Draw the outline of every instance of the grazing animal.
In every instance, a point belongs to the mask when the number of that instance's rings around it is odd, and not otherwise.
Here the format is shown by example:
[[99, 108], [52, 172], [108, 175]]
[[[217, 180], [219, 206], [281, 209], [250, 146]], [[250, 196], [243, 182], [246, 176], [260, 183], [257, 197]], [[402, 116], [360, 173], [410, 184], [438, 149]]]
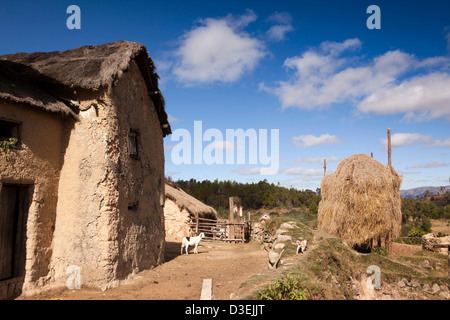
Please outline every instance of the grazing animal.
[[306, 239], [301, 241], [299, 240], [296, 241], [297, 247], [297, 253], [298, 255], [300, 250], [302, 254], [306, 249], [307, 245], [307, 241]]
[[185, 246], [186, 250], [185, 249], [187, 256], [188, 254], [188, 247], [190, 246], [194, 246], [194, 253], [197, 254], [198, 254], [197, 247], [198, 249], [198, 245], [201, 239], [205, 237], [204, 233], [200, 233], [198, 236], [192, 237], [183, 237], [181, 245], [181, 250], [180, 254], [181, 254], [183, 253], [183, 249]]

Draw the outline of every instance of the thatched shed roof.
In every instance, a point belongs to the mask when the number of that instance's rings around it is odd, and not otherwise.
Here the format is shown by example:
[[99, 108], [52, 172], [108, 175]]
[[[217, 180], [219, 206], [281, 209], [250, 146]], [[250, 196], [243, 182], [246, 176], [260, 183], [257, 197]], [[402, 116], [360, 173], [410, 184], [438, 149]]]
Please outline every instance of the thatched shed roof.
[[394, 238], [399, 236], [401, 224], [401, 209], [400, 186], [403, 178], [392, 167], [386, 166], [364, 154], [357, 154], [344, 159], [338, 166], [334, 173], [323, 178], [321, 185], [321, 194], [322, 198], [319, 204], [318, 217], [318, 227], [322, 230], [340, 237], [350, 245], [364, 245], [370, 240], [386, 236], [389, 232]]
[[196, 217], [211, 219], [217, 219], [217, 214], [216, 210], [211, 207], [206, 205], [197, 199], [191, 196], [175, 185], [176, 184], [166, 182], [165, 187], [165, 193], [166, 197], [176, 203], [176, 204], [181, 210], [185, 209], [189, 212], [191, 216]]
[[[131, 61], [136, 62], [147, 85], [148, 93], [156, 108], [164, 135], [170, 134], [171, 130], [164, 107], [164, 99], [158, 88], [158, 76], [155, 71], [155, 66], [146, 49], [141, 43], [122, 41], [112, 43], [81, 47], [65, 51], [49, 52], [19, 53], [0, 56], [1, 81], [7, 83], [0, 86], [0, 98], [26, 103], [33, 106], [39, 106], [49, 101], [49, 96], [52, 96], [68, 107], [72, 107], [68, 101], [75, 98], [81, 92], [92, 92], [105, 90], [117, 80], [123, 72], [127, 70]], [[58, 103], [44, 109], [48, 111], [67, 113], [64, 107]], [[17, 90], [11, 90], [11, 82], [20, 80], [19, 86], [15, 83]]]

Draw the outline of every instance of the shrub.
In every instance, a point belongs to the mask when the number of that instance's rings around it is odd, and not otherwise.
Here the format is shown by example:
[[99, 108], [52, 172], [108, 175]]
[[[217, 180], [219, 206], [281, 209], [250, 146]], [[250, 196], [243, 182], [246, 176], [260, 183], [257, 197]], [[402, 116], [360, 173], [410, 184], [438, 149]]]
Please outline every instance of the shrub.
[[425, 235], [425, 231], [421, 230], [423, 229], [415, 228], [416, 227], [412, 228], [409, 232], [407, 236], [410, 237], [423, 237], [421, 236]]
[[262, 300], [307, 300], [305, 293], [301, 288], [300, 280], [290, 274], [278, 280], [274, 283], [270, 285], [263, 290], [259, 292], [259, 298]]

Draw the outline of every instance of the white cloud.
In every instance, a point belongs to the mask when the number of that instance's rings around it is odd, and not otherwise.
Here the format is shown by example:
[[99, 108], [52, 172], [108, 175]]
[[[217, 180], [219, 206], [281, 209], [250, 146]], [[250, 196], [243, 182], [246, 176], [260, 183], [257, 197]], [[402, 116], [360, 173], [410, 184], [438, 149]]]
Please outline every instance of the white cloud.
[[323, 163], [325, 158], [327, 161], [327, 163], [332, 162], [339, 162], [343, 159], [341, 159], [335, 156], [331, 156], [333, 157], [315, 157], [301, 158], [294, 160], [295, 165], [296, 164], [301, 163]]
[[248, 168], [243, 167], [233, 170], [235, 172], [241, 175], [247, 176], [254, 175], [261, 175], [261, 169], [260, 167], [252, 168]]
[[283, 109], [291, 107], [310, 110], [317, 108], [326, 108], [338, 103], [345, 103], [356, 106], [357, 110], [363, 113], [392, 114], [403, 113], [407, 119], [416, 119], [429, 120], [442, 117], [450, 120], [450, 88], [449, 57], [435, 57], [421, 60], [410, 54], [397, 50], [390, 51], [368, 60], [363, 55], [351, 54], [361, 48], [361, 41], [357, 39], [348, 39], [342, 42], [324, 42], [316, 48], [309, 49], [298, 56], [287, 58], [284, 62], [284, 66], [291, 76], [287, 81], [278, 81], [273, 87], [260, 82], [260, 89], [277, 96], [280, 101]]
[[213, 149], [222, 150], [227, 151], [225, 150], [229, 150], [231, 151], [236, 149], [236, 145], [234, 143], [227, 141], [223, 140], [221, 141], [215, 141], [210, 144]]
[[412, 168], [433, 168], [446, 167], [450, 166], [450, 164], [449, 163], [441, 162], [428, 162], [430, 163], [422, 164], [417, 164], [412, 166]]
[[315, 146], [329, 144], [334, 144], [339, 143], [342, 141], [340, 139], [333, 135], [331, 135], [327, 133], [317, 137], [318, 136], [308, 135], [303, 135], [297, 136], [292, 138], [294, 145], [298, 148], [302, 148]]
[[306, 177], [306, 178], [311, 177], [323, 176], [324, 174], [324, 170], [322, 169], [315, 169], [299, 167], [295, 167], [293, 168], [281, 168], [278, 172], [283, 173], [289, 175], [296, 175]]
[[168, 121], [171, 122], [176, 122], [181, 120], [177, 118], [170, 114], [168, 114]]
[[448, 138], [443, 141], [438, 139], [437, 140], [433, 140], [429, 145], [429, 147], [437, 147], [446, 148], [450, 148], [450, 138]]
[[288, 25], [275, 25], [270, 28], [267, 32], [267, 35], [270, 41], [271, 40], [280, 41], [285, 40], [286, 36], [286, 33], [290, 32], [294, 30], [294, 28], [290, 24]]
[[178, 61], [173, 70], [173, 72], [179, 81], [183, 82], [187, 85], [194, 83], [227, 82], [233, 82], [237, 80], [247, 71], [251, 71], [266, 54], [264, 43], [241, 30], [249, 25], [248, 24], [256, 20], [256, 14], [252, 11], [248, 9], [246, 14], [237, 17], [230, 15], [223, 18], [208, 18], [200, 21], [200, 25], [194, 28], [183, 36], [180, 46], [176, 52], [176, 56]]
[[405, 113], [405, 119], [430, 120], [440, 118], [450, 120], [450, 74], [442, 73], [433, 73], [428, 75], [415, 77], [399, 84], [380, 89], [367, 97], [357, 106], [359, 110], [366, 113], [371, 112], [379, 114], [390, 114]]
[[277, 23], [271, 27], [267, 32], [267, 36], [269, 40], [277, 41], [281, 41], [285, 40], [287, 33], [295, 30], [292, 25], [292, 17], [289, 13], [285, 12], [276, 12], [270, 16], [268, 20]]
[[[417, 133], [396, 133], [391, 136], [391, 144], [392, 148], [395, 148], [404, 146], [423, 145], [430, 148], [441, 147], [450, 147], [450, 137], [443, 141], [438, 139], [433, 139], [431, 135], [424, 135]], [[387, 148], [387, 138], [383, 138], [379, 141]]]

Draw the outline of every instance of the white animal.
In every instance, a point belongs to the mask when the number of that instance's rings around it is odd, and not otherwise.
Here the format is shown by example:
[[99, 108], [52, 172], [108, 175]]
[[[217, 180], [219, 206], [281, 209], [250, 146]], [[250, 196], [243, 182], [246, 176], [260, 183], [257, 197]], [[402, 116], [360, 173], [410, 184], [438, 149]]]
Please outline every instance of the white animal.
[[297, 247], [297, 253], [298, 255], [300, 250], [302, 254], [306, 249], [307, 245], [307, 241], [306, 239], [301, 241], [299, 240], [296, 241]]
[[180, 254], [184, 253], [183, 252], [183, 248], [185, 247], [186, 254], [188, 255], [188, 247], [190, 246], [194, 246], [194, 253], [197, 254], [198, 254], [197, 247], [198, 249], [198, 245], [201, 239], [205, 237], [204, 233], [200, 233], [199, 236], [191, 237], [183, 237], [181, 245], [181, 250]]

